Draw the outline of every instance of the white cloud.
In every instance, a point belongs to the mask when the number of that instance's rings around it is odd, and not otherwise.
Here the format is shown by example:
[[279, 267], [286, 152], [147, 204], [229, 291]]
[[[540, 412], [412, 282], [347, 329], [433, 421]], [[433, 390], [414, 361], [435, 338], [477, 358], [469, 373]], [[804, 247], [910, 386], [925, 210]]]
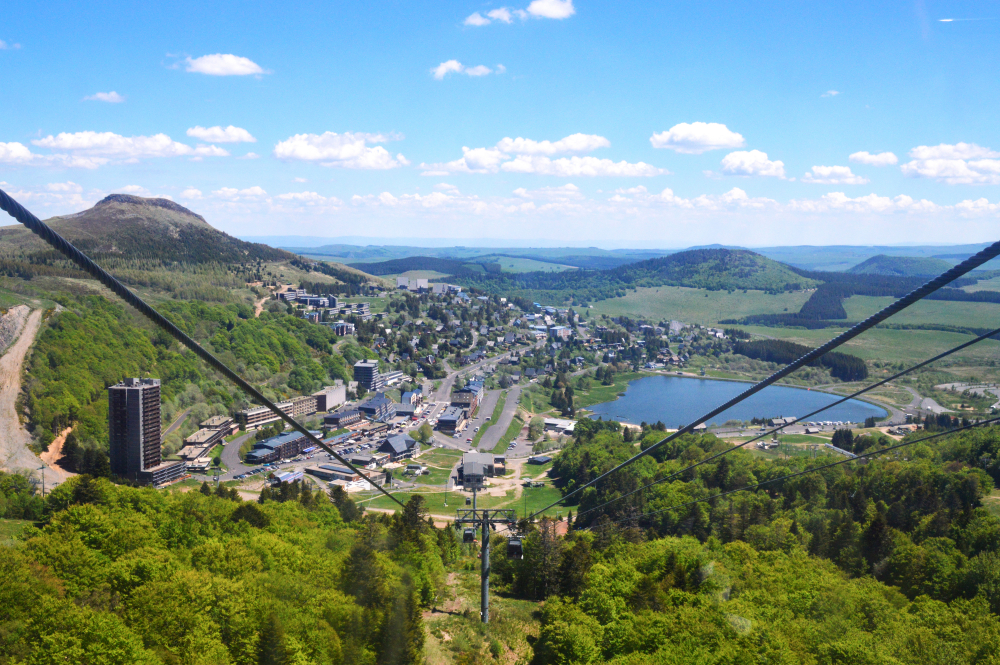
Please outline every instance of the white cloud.
[[[430, 70], [433, 76], [437, 80], [443, 80], [449, 73], [463, 73], [471, 77], [478, 77], [487, 75], [493, 73], [492, 69], [484, 65], [479, 65], [472, 67], [466, 67], [457, 60], [452, 59], [441, 63], [436, 67]], [[497, 65], [497, 73], [504, 73], [507, 69], [502, 65]]]
[[527, 190], [524, 188], [517, 188], [513, 193], [520, 198], [533, 199], [556, 200], [581, 200], [585, 198], [577, 186], [571, 183], [568, 183], [564, 185], [556, 187], [544, 187], [533, 190]]
[[509, 24], [514, 20], [511, 11], [505, 7], [501, 8], [495, 9], [488, 12], [487, 16], [491, 19], [497, 20]]
[[301, 177], [297, 177], [293, 178], [293, 181], [299, 183], [304, 183], [309, 181], [305, 178]]
[[203, 198], [203, 193], [198, 189], [193, 187], [189, 187], [182, 191], [179, 196], [182, 198], [192, 200], [198, 200]]
[[575, 10], [572, 0], [533, 0], [526, 9], [527, 13], [536, 18], [563, 19], [567, 18], [575, 14]]
[[667, 131], [651, 135], [650, 142], [654, 148], [661, 148], [670, 149], [683, 154], [700, 154], [715, 149], [744, 147], [745, 143], [743, 136], [728, 129], [726, 125], [718, 123], [693, 122], [677, 124]]
[[936, 146], [919, 146], [912, 149], [908, 155], [913, 159], [923, 160], [936, 159], [958, 159], [965, 160], [981, 158], [1000, 158], [1000, 153], [979, 145], [961, 142], [956, 144], [940, 144]]
[[573, 177], [583, 176], [594, 177], [604, 176], [617, 177], [646, 177], [664, 174], [669, 172], [642, 162], [630, 163], [623, 161], [619, 162], [587, 156], [576, 156], [552, 160], [548, 157], [540, 156], [519, 155], [512, 160], [502, 164], [501, 169], [506, 172]]
[[62, 133], [31, 141], [34, 145], [55, 150], [65, 150], [78, 155], [95, 158], [135, 160], [146, 157], [203, 156], [228, 156], [226, 151], [215, 146], [200, 145], [195, 148], [175, 141], [165, 134], [126, 137], [110, 132], [85, 131], [73, 133]]
[[609, 176], [616, 177], [629, 176], [644, 177], [669, 173], [663, 170], [641, 162], [633, 164], [624, 161], [616, 163], [611, 160], [576, 156], [551, 160], [549, 155], [591, 151], [603, 147], [609, 147], [610, 143], [605, 137], [577, 133], [556, 141], [538, 141], [521, 137], [515, 138], [505, 137], [498, 142], [495, 147], [471, 149], [463, 146], [463, 158], [451, 162], [432, 164], [421, 164], [424, 176], [438, 176], [456, 172], [471, 173], [495, 173], [500, 171], [569, 177], [582, 176]]
[[247, 199], [254, 200], [260, 199], [267, 196], [266, 191], [258, 186], [248, 188], [240, 189], [225, 187], [219, 189], [212, 192], [215, 197], [231, 201], [238, 201]]
[[451, 184], [449, 183], [443, 182], [435, 185], [435, 189], [456, 193], [459, 191], [457, 186]]
[[462, 64], [455, 59], [443, 62], [431, 70], [432, 73], [435, 79], [441, 80], [449, 73], [458, 73], [462, 72], [464, 68]]
[[464, 20], [464, 25], [480, 27], [496, 21], [506, 24], [512, 24], [515, 18], [524, 21], [530, 17], [556, 19], [565, 19], [575, 14], [575, 9], [572, 0], [533, 0], [526, 9], [512, 9], [508, 7], [503, 7], [491, 10], [484, 16], [477, 11], [470, 15]]
[[252, 152], [250, 152], [240, 157], [235, 158], [241, 160], [249, 160], [261, 158], [259, 154]]
[[542, 141], [537, 141], [520, 137], [513, 139], [509, 137], [502, 138], [495, 146], [502, 152], [524, 155], [551, 155], [563, 153], [570, 153], [589, 152], [596, 149], [611, 146], [610, 142], [607, 138], [597, 135], [588, 135], [580, 133], [576, 133], [554, 142], [546, 140]]
[[874, 154], [864, 151], [852, 153], [849, 157], [849, 160], [856, 163], [860, 163], [875, 166], [884, 166], [893, 165], [898, 162], [897, 156], [891, 152], [885, 152]]
[[723, 173], [728, 175], [761, 176], [784, 178], [785, 174], [783, 161], [770, 161], [766, 153], [757, 150], [732, 152], [724, 157], [721, 163]]
[[318, 162], [324, 166], [358, 169], [390, 169], [410, 164], [402, 154], [397, 154], [395, 158], [382, 146], [369, 147], [366, 143], [380, 143], [400, 137], [363, 133], [344, 133], [326, 132], [322, 135], [312, 134], [298, 134], [276, 144], [273, 154], [280, 159]]
[[233, 76], [258, 75], [266, 73], [264, 69], [246, 57], [237, 56], [232, 54], [210, 54], [193, 59], [189, 57], [185, 59], [186, 71], [215, 76]]
[[829, 90], [827, 91], [820, 96], [824, 97], [833, 97], [842, 94], [840, 91], [834, 90]]
[[818, 184], [849, 184], [854, 185], [867, 184], [869, 180], [861, 176], [852, 173], [850, 167], [844, 166], [813, 166], [802, 178], [802, 182]]
[[108, 92], [98, 92], [93, 95], [84, 97], [84, 100], [93, 101], [98, 101], [110, 103], [121, 103], [125, 101], [125, 97], [114, 91]]
[[197, 126], [190, 128], [186, 131], [186, 135], [210, 143], [225, 143], [254, 142], [258, 141], [245, 129], [230, 125], [224, 128], [220, 126], [206, 127]]
[[46, 185], [46, 190], [50, 192], [59, 192], [80, 193], [84, 190], [80, 185], [71, 181], [60, 183], [50, 183]]
[[0, 142], [0, 163], [13, 164], [29, 164], [36, 156], [32, 154], [29, 148], [18, 142], [12, 142], [6, 143]]
[[901, 165], [901, 170], [904, 176], [930, 178], [949, 184], [1000, 184], [1000, 157], [1000, 153], [975, 144], [959, 143], [957, 144], [941, 144], [937, 146], [918, 146], [909, 152], [911, 161]]
[[13, 49], [15, 50], [21, 48], [21, 43], [16, 43], [10, 44], [0, 39], [0, 50], [9, 50]]
[[276, 198], [282, 201], [286, 201], [295, 202], [307, 205], [325, 205], [329, 204], [336, 205], [341, 205], [342, 201], [336, 197], [326, 197], [311, 191], [280, 194]]
[[853, 198], [842, 192], [831, 192], [816, 200], [794, 200], [789, 202], [786, 208], [793, 211], [808, 212], [834, 212], [843, 211], [859, 213], [931, 212], [941, 208], [932, 202], [924, 199], [918, 201], [906, 195], [900, 195], [893, 198], [874, 194]]
[[477, 12], [475, 12], [466, 18], [464, 22], [465, 25], [476, 26], [482, 26], [487, 25], [492, 22]]

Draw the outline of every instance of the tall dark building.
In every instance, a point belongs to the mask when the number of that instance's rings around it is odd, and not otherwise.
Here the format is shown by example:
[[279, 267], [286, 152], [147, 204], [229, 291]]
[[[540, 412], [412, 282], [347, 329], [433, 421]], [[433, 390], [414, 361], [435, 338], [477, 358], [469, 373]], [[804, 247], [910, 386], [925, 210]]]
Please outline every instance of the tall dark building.
[[184, 465], [180, 462], [161, 462], [161, 432], [160, 379], [130, 378], [108, 388], [109, 402], [110, 461], [112, 473], [122, 478], [143, 484], [159, 485], [175, 479], [184, 473]]
[[376, 392], [380, 390], [384, 387], [384, 380], [379, 371], [378, 360], [363, 360], [354, 364], [354, 379], [358, 382], [359, 386], [363, 387], [369, 392]]

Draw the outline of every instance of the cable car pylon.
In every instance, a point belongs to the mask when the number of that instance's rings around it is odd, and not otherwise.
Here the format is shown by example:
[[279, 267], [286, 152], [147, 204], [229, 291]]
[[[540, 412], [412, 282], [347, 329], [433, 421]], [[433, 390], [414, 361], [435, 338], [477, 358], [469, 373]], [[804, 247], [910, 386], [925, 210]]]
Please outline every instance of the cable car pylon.
[[[463, 543], [475, 543], [475, 528], [481, 529], [482, 542], [480, 555], [481, 559], [481, 621], [485, 624], [489, 622], [489, 586], [490, 564], [490, 532], [499, 524], [512, 531], [517, 528], [517, 514], [515, 509], [477, 509], [477, 491], [483, 489], [483, 480], [467, 478], [466, 489], [472, 489], [472, 509], [457, 509], [455, 525], [466, 525], [463, 534]], [[514, 558], [522, 558], [520, 538], [508, 540], [507, 553], [511, 554], [511, 542], [515, 540], [517, 554]]]

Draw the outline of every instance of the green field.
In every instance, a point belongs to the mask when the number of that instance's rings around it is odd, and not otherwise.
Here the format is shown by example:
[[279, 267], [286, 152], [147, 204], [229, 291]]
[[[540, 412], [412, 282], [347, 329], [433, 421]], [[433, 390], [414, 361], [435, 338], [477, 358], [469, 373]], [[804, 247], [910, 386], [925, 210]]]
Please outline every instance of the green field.
[[463, 454], [458, 450], [439, 448], [421, 455], [418, 462], [429, 466], [430, 474], [414, 480], [422, 484], [435, 485], [444, 485], [450, 476], [455, 463]]
[[[841, 350], [858, 356], [869, 361], [903, 362], [913, 364], [931, 357], [971, 339], [971, 336], [958, 333], [928, 330], [898, 330], [877, 328], [869, 331], [845, 344]], [[840, 334], [843, 329], [826, 329], [812, 330], [777, 328], [754, 326], [740, 326], [745, 330], [755, 335], [790, 341], [816, 348]], [[986, 361], [995, 361], [1000, 355], [1000, 341], [987, 340], [949, 357], [949, 361], [954, 364], [965, 364], [980, 366]], [[876, 373], [873, 378], [882, 378]]]
[[962, 287], [967, 291], [971, 292], [985, 290], [1000, 291], [1000, 276], [997, 276], [990, 279], [981, 281], [973, 285]]
[[503, 272], [511, 272], [518, 273], [542, 271], [545, 272], [559, 272], [567, 270], [577, 270], [575, 266], [544, 262], [532, 259], [520, 258], [512, 258], [504, 256], [488, 258], [499, 263]]
[[425, 278], [431, 280], [437, 280], [446, 276], [448, 274], [432, 270], [411, 270], [402, 273], [387, 275], [384, 276], [385, 278], [395, 282], [396, 277], [406, 277], [410, 279], [416, 279]]
[[723, 319], [736, 319], [751, 315], [790, 312], [797, 312], [810, 296], [812, 291], [789, 292], [776, 295], [769, 295], [763, 291], [734, 292], [716, 291], [683, 287], [643, 287], [623, 297], [600, 301], [594, 304], [591, 313], [596, 315], [625, 316], [653, 321], [670, 320], [704, 324], [714, 324]]
[[[527, 506], [528, 513], [533, 512], [561, 498], [561, 492], [556, 488], [547, 485], [541, 488], [523, 488], [521, 496], [517, 497], [514, 490], [508, 490], [504, 496], [492, 496], [488, 494], [480, 494], [477, 499], [477, 508], [515, 508], [521, 516]], [[424, 497], [428, 514], [445, 516], [451, 515], [459, 508], [465, 508], [465, 497], [470, 495], [455, 491], [447, 492], [440, 490], [393, 492], [393, 496], [405, 503], [411, 496], [416, 494]], [[399, 508], [394, 502], [382, 495], [371, 497], [369, 493], [364, 493], [367, 497], [359, 493], [352, 497], [361, 505], [384, 509]], [[565, 514], [568, 510], [560, 505], [549, 510], [545, 513], [551, 515]], [[448, 506], [444, 506], [446, 497]]]
[[[1000, 319], [1000, 304], [992, 303], [962, 302], [925, 300], [916, 303], [890, 318], [886, 323], [895, 324], [937, 324], [981, 328], [996, 328]], [[896, 299], [889, 297], [853, 296], [844, 300], [844, 305], [849, 321], [861, 321], [892, 303]]]

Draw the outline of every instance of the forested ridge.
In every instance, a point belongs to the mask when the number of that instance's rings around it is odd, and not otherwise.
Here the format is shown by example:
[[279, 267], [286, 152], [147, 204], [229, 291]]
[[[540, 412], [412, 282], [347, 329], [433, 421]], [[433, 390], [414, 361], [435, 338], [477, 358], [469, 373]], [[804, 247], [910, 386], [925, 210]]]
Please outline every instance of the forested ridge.
[[[127, 376], [152, 376], [160, 378], [165, 419], [182, 408], [197, 406], [200, 416], [228, 413], [248, 405], [243, 395], [163, 331], [155, 329], [131, 311], [98, 295], [77, 297], [59, 296], [66, 310], [51, 316], [51, 322], [40, 331], [28, 363], [22, 403], [29, 427], [44, 445], [63, 428], [73, 425], [76, 439], [85, 447], [107, 448], [107, 387]], [[351, 342], [342, 346], [340, 354], [331, 347], [338, 339], [330, 329], [281, 312], [263, 312], [259, 318], [253, 317], [253, 308], [246, 305], [216, 305], [193, 301], [162, 303], [158, 310], [247, 379], [258, 383], [272, 400], [299, 394], [308, 394], [337, 379], [352, 380], [350, 364], [374, 353]]]
[[[734, 342], [733, 352], [755, 359], [785, 365], [812, 351], [810, 347], [787, 341], [769, 339], [752, 341], [739, 340]], [[864, 361], [856, 356], [841, 352], [829, 352], [810, 364], [828, 368], [832, 376], [843, 381], [859, 381], [868, 377], [868, 370]]]
[[[325, 494], [303, 491], [295, 501], [246, 503], [228, 493], [182, 493], [130, 488], [82, 475], [63, 484], [42, 500], [35, 496], [41, 527], [21, 533], [21, 543], [2, 549], [4, 563], [0, 568], [0, 663], [99, 663], [103, 665], [165, 664], [318, 665], [414, 664], [423, 662], [424, 638], [421, 615], [443, 583], [444, 567], [459, 550], [452, 530], [435, 530], [424, 517], [418, 498], [398, 514], [361, 517], [348, 498], [338, 508]], [[0, 476], [0, 503], [8, 486]]]
[[465, 274], [454, 277], [457, 283], [481, 289], [489, 293], [516, 294], [543, 294], [549, 297], [578, 302], [596, 301], [625, 295], [626, 290], [641, 287], [672, 285], [714, 290], [753, 289], [775, 292], [808, 288], [817, 284], [813, 280], [797, 274], [789, 267], [746, 250], [705, 249], [687, 251], [628, 264], [607, 270], [582, 270], [551, 272]]

